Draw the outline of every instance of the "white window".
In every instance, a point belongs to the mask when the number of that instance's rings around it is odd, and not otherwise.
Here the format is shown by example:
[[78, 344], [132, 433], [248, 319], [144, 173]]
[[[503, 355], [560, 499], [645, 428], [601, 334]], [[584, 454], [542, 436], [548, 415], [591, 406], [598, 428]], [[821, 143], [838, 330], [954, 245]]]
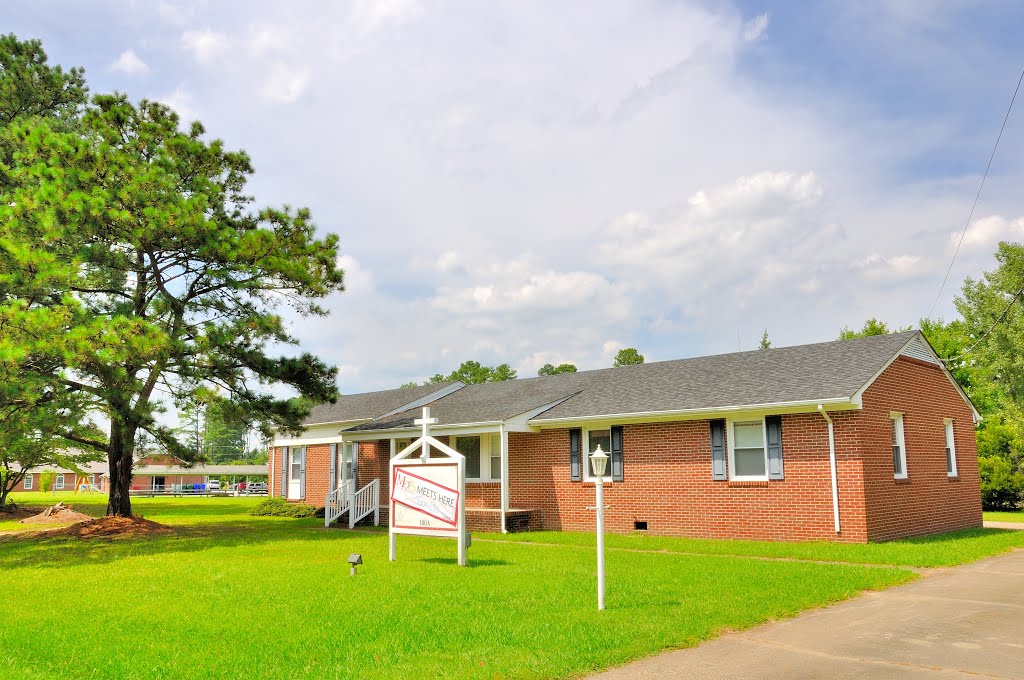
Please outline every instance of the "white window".
[[955, 450], [953, 421], [950, 419], [944, 419], [945, 437], [945, 448], [947, 467], [947, 475], [950, 477], [957, 477], [957, 471], [956, 454]]
[[765, 424], [763, 419], [748, 421], [730, 421], [730, 425], [728, 441], [729, 457], [729, 469], [730, 479], [741, 481], [768, 481], [768, 456], [766, 444]]
[[892, 445], [894, 474], [894, 478], [899, 479], [906, 479], [908, 475], [906, 461], [906, 451], [904, 431], [904, 421], [903, 414], [895, 412], [891, 414], [892, 430]]
[[479, 436], [461, 436], [453, 438], [452, 447], [466, 458], [466, 480], [476, 482], [501, 481], [500, 435], [496, 434]]
[[33, 474], [26, 474], [23, 480], [23, 488], [26, 490], [33, 490]]
[[59, 490], [64, 488], [65, 483], [64, 478], [64, 474], [56, 474], [55, 489]]
[[[586, 430], [584, 446], [585, 458], [583, 462], [584, 473], [584, 480], [597, 480], [594, 474], [590, 456], [596, 451], [599, 446], [606, 455], [610, 456], [611, 446], [611, 429], [600, 429]], [[607, 482], [612, 481], [610, 458], [606, 465], [605, 475], [603, 479]]]
[[493, 481], [501, 481], [501, 436], [498, 434], [492, 434], [489, 438], [489, 455], [490, 479]]
[[412, 439], [394, 439], [394, 449], [392, 457], [397, 455], [403, 451], [407, 447], [412, 443]]

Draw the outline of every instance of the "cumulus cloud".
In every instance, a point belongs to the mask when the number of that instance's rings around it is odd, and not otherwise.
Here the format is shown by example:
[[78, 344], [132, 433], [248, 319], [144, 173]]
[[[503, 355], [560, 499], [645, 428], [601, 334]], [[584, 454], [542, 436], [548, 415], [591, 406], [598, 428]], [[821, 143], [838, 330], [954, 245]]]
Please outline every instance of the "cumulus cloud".
[[172, 93], [158, 97], [157, 99], [171, 108], [178, 113], [182, 123], [185, 124], [197, 118], [193, 103], [193, 95], [184, 87], [179, 85]]
[[[936, 158], [963, 158], [964, 130], [939, 106], [904, 119], [889, 115], [868, 90], [849, 91], [820, 64], [797, 63], [766, 33], [792, 20], [785, 12], [750, 16], [727, 4], [606, 2], [490, 5], [484, 10], [406, 0], [356, 0], [350, 3], [260, 4], [253, 24], [227, 3], [173, 4], [166, 37], [201, 64], [166, 100], [188, 119], [199, 102], [212, 134], [250, 152], [257, 169], [251, 189], [259, 202], [310, 205], [320, 226], [342, 236], [348, 290], [326, 301], [331, 317], [295, 322], [303, 346], [342, 366], [342, 391], [389, 387], [451, 369], [464, 359], [511, 363], [527, 375], [544, 363], [567, 359], [583, 368], [607, 366], [620, 346], [635, 346], [651, 360], [726, 350], [754, 346], [766, 326], [775, 345], [824, 339], [870, 315], [904, 326], [926, 312], [947, 262], [957, 213], [976, 191], [976, 179], [928, 174]], [[919, 59], [928, 66], [899, 72], [911, 84], [923, 73], [950, 72], [950, 47], [903, 21], [899, 40], [880, 39], [868, 10], [821, 10], [855, 20], [857, 31], [838, 36], [869, 58], [882, 45], [886, 70]], [[990, 265], [991, 246], [1024, 230], [1010, 215], [1019, 183], [1004, 165], [986, 188], [987, 212], [1006, 216], [973, 223], [953, 277]], [[918, 40], [902, 63], [897, 51], [911, 32]], [[1000, 158], [1022, 158], [1007, 137]], [[987, 72], [967, 59], [971, 83]]]
[[769, 14], [763, 13], [744, 23], [742, 33], [743, 40], [747, 42], [754, 42], [760, 39], [765, 33], [768, 27], [769, 21]]
[[263, 91], [266, 97], [271, 100], [282, 103], [295, 103], [306, 89], [310, 79], [309, 70], [301, 68], [291, 68], [283, 64], [278, 63], [273, 66], [268, 75]]
[[206, 63], [221, 55], [228, 49], [230, 42], [226, 34], [208, 29], [186, 30], [182, 35], [180, 43], [183, 49], [191, 53], [195, 59], [201, 63]]
[[149, 67], [133, 50], [129, 49], [121, 53], [117, 59], [109, 65], [110, 70], [125, 73], [131, 75], [146, 75], [149, 71]]
[[973, 221], [965, 232], [958, 231], [949, 235], [949, 249], [952, 253], [963, 235], [962, 249], [992, 250], [999, 241], [1006, 240], [1019, 240], [1024, 238], [1024, 217], [1009, 219], [1000, 215], [991, 215]]

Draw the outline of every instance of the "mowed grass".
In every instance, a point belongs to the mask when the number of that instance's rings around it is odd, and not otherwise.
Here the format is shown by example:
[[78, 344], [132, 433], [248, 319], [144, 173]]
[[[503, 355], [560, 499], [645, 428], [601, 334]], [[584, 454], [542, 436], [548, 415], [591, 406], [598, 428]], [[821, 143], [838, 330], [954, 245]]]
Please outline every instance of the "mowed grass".
[[1024, 510], [1017, 510], [1015, 511], [994, 511], [984, 512], [984, 519], [987, 521], [1013, 522], [1018, 523], [1024, 523]]
[[[320, 521], [249, 517], [243, 513], [259, 499], [139, 499], [135, 509], [150, 519], [176, 526], [174, 535], [86, 541], [22, 534], [0, 537], [0, 578], [8, 595], [0, 601], [0, 646], [11, 652], [0, 657], [0, 678], [164, 677], [573, 677], [677, 647], [694, 645], [727, 629], [738, 629], [916, 578], [906, 569], [619, 551], [608, 551], [607, 611], [596, 612], [594, 553], [575, 545], [553, 546], [476, 541], [469, 551], [470, 568], [456, 566], [454, 541], [399, 536], [397, 563], [388, 563], [386, 534], [322, 529]], [[102, 514], [103, 498], [73, 500], [76, 510]], [[349, 577], [346, 557], [356, 551], [365, 561], [357, 577]]]
[[[853, 544], [818, 542], [775, 542], [699, 539], [654, 536], [641, 533], [606, 536], [606, 546], [612, 549], [658, 551], [684, 554], [756, 557], [886, 565], [924, 568], [953, 566], [1024, 547], [1024, 531], [979, 528], [881, 543]], [[589, 547], [595, 546], [595, 535], [586, 533], [564, 532], [536, 532], [528, 534], [486, 534], [487, 539], [501, 541], [527, 541]]]

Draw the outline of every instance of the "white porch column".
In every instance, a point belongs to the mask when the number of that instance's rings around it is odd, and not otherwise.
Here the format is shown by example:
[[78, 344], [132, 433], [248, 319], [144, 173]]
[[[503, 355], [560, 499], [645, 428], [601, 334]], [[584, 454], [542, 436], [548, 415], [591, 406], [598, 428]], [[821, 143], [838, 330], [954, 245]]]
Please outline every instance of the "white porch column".
[[509, 508], [509, 483], [508, 460], [508, 434], [503, 423], [500, 426], [501, 471], [501, 510], [500, 517], [502, 533], [507, 533], [506, 520], [506, 514]]

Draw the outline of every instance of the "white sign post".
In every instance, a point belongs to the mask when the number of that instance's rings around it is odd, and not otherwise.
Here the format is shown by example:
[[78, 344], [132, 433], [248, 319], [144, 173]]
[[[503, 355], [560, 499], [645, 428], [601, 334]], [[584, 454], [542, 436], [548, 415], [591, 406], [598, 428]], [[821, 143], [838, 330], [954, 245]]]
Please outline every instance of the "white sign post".
[[[431, 436], [429, 432], [430, 425], [437, 424], [437, 418], [430, 418], [430, 407], [424, 407], [422, 417], [413, 422], [422, 426], [422, 435], [396, 455], [390, 462], [389, 469], [390, 488], [389, 513], [389, 560], [396, 561], [396, 535], [401, 534], [457, 538], [459, 566], [467, 566], [467, 541], [465, 503], [465, 457]], [[430, 459], [430, 447], [434, 447], [443, 457]], [[418, 458], [412, 456], [417, 451], [421, 452]]]

